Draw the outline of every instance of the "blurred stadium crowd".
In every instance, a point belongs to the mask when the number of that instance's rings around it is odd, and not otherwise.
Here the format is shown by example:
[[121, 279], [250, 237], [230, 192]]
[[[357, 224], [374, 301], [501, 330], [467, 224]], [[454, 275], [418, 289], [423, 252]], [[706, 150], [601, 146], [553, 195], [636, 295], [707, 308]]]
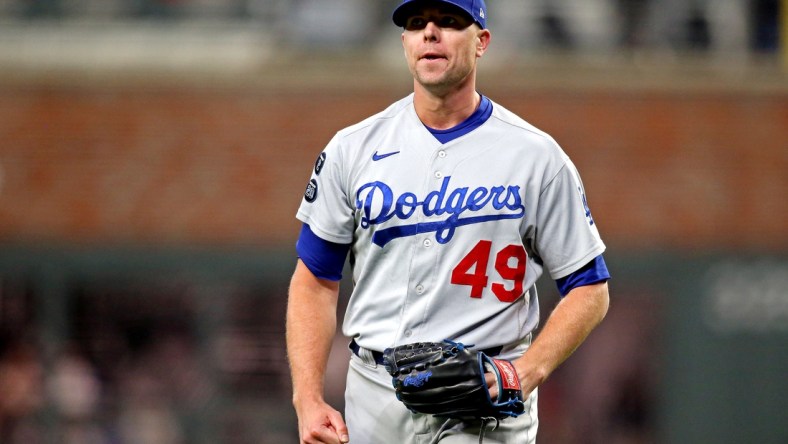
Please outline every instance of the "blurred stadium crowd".
[[[63, 299], [42, 295], [30, 281], [0, 276], [0, 444], [60, 443], [65, 444], [109, 444], [246, 443], [291, 442], [294, 433], [282, 406], [289, 398], [288, 373], [284, 349], [284, 310], [283, 291], [256, 284], [201, 285], [184, 278], [121, 278], [90, 280], [71, 279]], [[49, 306], [63, 305], [67, 320], [41, 304], [45, 298]]]
[[[583, 51], [601, 51], [624, 48], [692, 50], [708, 50], [735, 55], [751, 51], [772, 52], [778, 45], [780, 0], [489, 0], [490, 25], [500, 43], [521, 50], [531, 48], [575, 49]], [[309, 45], [331, 45], [343, 48], [373, 44], [391, 27], [389, 17], [398, 0], [64, 0], [0, 0], [0, 21], [58, 20], [64, 22], [159, 20], [174, 22], [217, 21], [254, 23], [284, 39], [296, 40]]]

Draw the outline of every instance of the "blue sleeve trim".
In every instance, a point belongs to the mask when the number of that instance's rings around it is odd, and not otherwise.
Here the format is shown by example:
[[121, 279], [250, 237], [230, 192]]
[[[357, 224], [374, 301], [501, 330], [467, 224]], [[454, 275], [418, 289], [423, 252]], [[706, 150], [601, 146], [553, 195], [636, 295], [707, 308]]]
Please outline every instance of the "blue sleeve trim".
[[299, 237], [296, 243], [296, 250], [299, 257], [307, 267], [316, 277], [338, 282], [342, 277], [342, 272], [347, 254], [350, 248], [350, 244], [342, 244], [330, 242], [323, 239], [314, 234], [308, 224], [303, 224]]
[[555, 280], [559, 291], [562, 297], [567, 295], [573, 289], [577, 287], [588, 285], [605, 281], [610, 279], [610, 275], [602, 255], [599, 255], [580, 269], [565, 277]]

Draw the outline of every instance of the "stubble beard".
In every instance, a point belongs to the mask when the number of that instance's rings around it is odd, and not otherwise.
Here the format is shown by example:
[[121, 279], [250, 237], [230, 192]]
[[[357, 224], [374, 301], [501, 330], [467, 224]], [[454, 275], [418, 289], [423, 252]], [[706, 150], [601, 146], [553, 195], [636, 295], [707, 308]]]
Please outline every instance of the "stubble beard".
[[448, 69], [440, 72], [435, 72], [431, 70], [422, 70], [415, 66], [410, 69], [416, 82], [425, 89], [436, 95], [440, 96], [444, 95], [453, 90], [458, 89], [466, 82], [472, 71], [472, 67], [465, 70]]

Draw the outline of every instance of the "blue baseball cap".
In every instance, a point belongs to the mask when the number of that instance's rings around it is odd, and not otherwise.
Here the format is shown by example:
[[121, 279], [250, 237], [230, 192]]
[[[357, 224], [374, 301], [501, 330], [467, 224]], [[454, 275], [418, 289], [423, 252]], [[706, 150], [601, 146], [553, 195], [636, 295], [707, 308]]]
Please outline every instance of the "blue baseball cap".
[[479, 24], [482, 29], [486, 29], [486, 18], [487, 12], [484, 0], [403, 0], [401, 4], [394, 10], [392, 18], [395, 24], [400, 27], [404, 27], [407, 20], [410, 9], [421, 3], [442, 3], [458, 7], [471, 16], [474, 21]]

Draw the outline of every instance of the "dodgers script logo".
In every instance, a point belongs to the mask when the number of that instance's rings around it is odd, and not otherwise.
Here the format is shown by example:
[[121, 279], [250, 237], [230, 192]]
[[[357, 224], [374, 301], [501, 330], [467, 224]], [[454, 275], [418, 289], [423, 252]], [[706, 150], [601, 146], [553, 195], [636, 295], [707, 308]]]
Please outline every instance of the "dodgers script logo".
[[[410, 192], [405, 192], [397, 196], [388, 184], [379, 181], [371, 182], [360, 187], [356, 194], [356, 208], [363, 211], [360, 226], [365, 229], [386, 222], [395, 217], [407, 222], [419, 208], [425, 217], [448, 215], [444, 220], [399, 225], [378, 230], [372, 235], [372, 243], [382, 247], [394, 239], [425, 233], [435, 232], [436, 240], [443, 245], [451, 240], [457, 227], [505, 219], [516, 219], [524, 217], [525, 211], [520, 194], [520, 187], [515, 185], [486, 187], [482, 186], [473, 189], [462, 187], [449, 190], [451, 176], [445, 176], [439, 190], [431, 191], [422, 199]], [[490, 208], [496, 210], [496, 214], [469, 215]]]

